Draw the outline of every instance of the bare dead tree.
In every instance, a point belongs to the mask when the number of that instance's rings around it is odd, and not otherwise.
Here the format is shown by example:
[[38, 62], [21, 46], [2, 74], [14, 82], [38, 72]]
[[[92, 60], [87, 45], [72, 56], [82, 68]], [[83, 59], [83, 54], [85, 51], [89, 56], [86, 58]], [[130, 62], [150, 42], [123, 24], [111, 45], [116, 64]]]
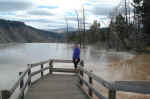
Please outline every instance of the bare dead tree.
[[129, 21], [128, 18], [129, 20], [128, 16], [129, 12], [128, 14], [129, 10], [128, 11], [129, 8], [129, 4], [128, 6], [129, 2], [128, 1], [130, 0], [126, 1], [128, 0], [125, 0], [125, 19], [128, 26]]
[[79, 40], [80, 46], [81, 49], [81, 42], [82, 44], [81, 40], [82, 41], [81, 33], [80, 29], [81, 31], [80, 27], [80, 23], [79, 14], [77, 10], [75, 10], [76, 17], [77, 17], [78, 29], [78, 33], [80, 36], [79, 35], [80, 38], [80, 42]]
[[131, 21], [131, 7], [130, 9], [131, 4], [130, 0], [128, 0], [128, 4], [129, 8], [128, 8], [129, 20], [128, 19], [130, 25]]
[[68, 42], [68, 38], [69, 28], [68, 19], [69, 18], [65, 17], [65, 22], [67, 31], [65, 37], [66, 35], [66, 42]]
[[86, 30], [85, 27], [86, 29], [85, 24], [85, 10], [83, 5], [83, 48], [85, 44], [85, 34]]
[[128, 24], [128, 11], [127, 4], [127, 0], [123, 1], [125, 2], [125, 19]]

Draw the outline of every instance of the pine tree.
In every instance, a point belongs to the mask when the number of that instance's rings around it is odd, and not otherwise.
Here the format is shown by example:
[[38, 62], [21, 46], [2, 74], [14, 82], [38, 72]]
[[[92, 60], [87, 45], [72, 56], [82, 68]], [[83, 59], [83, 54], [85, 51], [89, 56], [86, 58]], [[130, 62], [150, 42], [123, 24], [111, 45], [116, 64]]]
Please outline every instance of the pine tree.
[[98, 21], [96, 20], [95, 19], [91, 27], [90, 28], [90, 32], [88, 34], [88, 38], [89, 42], [93, 43], [98, 41], [100, 39], [98, 38], [99, 36], [100, 23], [96, 22]]
[[150, 27], [149, 29], [150, 23], [150, 4], [149, 0], [143, 0], [143, 13], [144, 11], [143, 16], [144, 28], [144, 32], [148, 34], [150, 38]]
[[143, 0], [133, 0], [133, 4], [132, 4], [134, 8], [134, 20], [136, 21], [135, 24], [136, 22], [138, 32], [142, 31], [141, 30], [141, 26], [143, 23]]

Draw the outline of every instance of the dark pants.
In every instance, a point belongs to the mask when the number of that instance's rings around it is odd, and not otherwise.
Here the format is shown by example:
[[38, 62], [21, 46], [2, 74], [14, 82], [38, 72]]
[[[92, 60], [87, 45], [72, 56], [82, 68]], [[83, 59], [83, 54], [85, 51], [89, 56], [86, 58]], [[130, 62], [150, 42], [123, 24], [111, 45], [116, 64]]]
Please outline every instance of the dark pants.
[[77, 69], [77, 66], [80, 61], [80, 59], [73, 59], [73, 61], [75, 69]]

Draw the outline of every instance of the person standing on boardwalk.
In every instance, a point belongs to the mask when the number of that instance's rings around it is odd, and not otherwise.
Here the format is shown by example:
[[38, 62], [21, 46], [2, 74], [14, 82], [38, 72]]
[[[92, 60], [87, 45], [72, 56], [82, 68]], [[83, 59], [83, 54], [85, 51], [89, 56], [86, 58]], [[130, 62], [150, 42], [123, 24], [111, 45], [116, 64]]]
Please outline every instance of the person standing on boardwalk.
[[76, 71], [77, 70], [77, 66], [80, 61], [80, 49], [77, 44], [75, 44], [73, 54], [73, 60], [74, 66]]

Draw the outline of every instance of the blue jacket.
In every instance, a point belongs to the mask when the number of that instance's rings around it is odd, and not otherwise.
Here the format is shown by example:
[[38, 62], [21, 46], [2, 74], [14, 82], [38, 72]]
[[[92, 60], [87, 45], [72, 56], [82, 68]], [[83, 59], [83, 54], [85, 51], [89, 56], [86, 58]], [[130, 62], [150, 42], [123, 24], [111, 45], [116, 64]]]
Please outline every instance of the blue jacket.
[[73, 59], [80, 59], [80, 49], [79, 48], [75, 48], [73, 54]]

